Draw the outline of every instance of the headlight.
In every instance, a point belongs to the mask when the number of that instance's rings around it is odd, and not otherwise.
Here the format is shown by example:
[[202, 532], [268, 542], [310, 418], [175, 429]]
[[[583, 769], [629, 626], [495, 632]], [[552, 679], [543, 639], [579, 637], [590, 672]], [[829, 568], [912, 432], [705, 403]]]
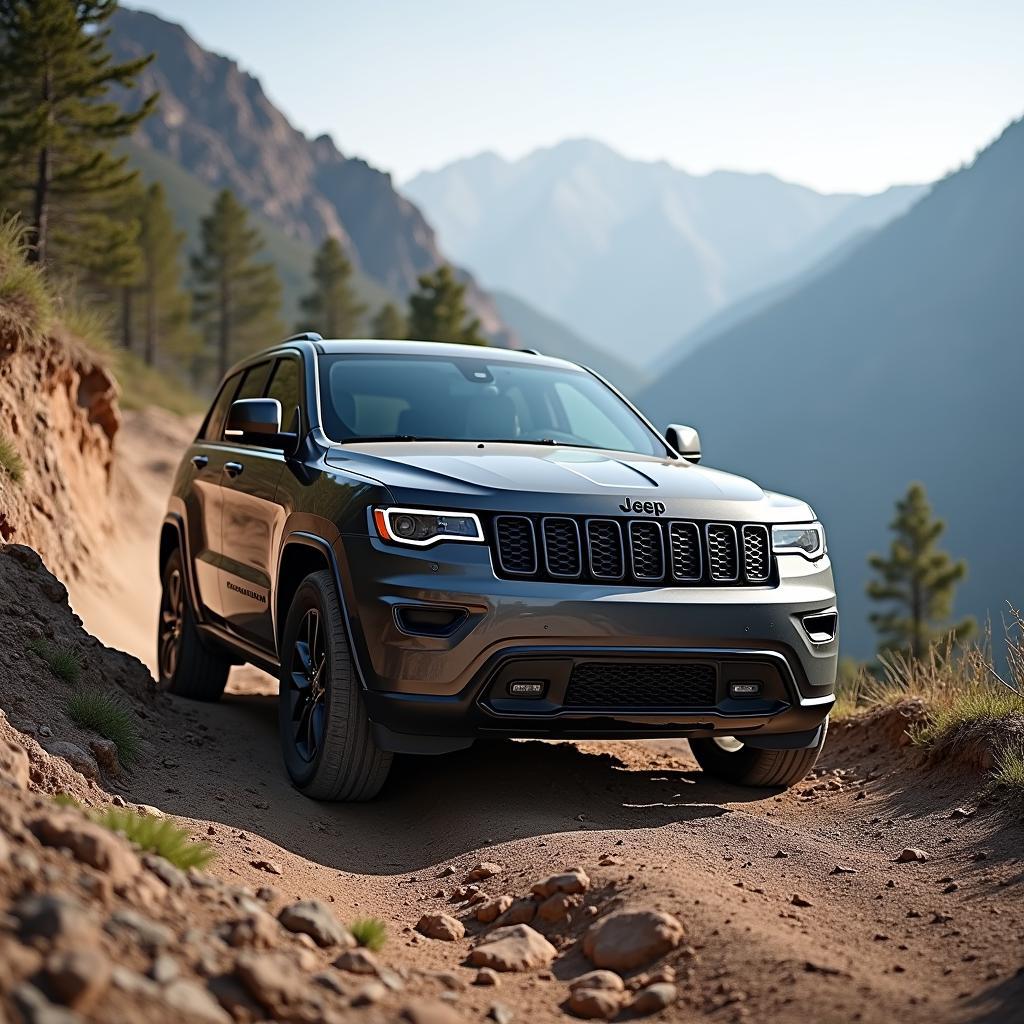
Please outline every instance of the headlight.
[[474, 513], [443, 512], [402, 508], [374, 509], [374, 522], [380, 537], [387, 541], [400, 544], [423, 547], [445, 540], [480, 542], [484, 539], [480, 521]]
[[802, 555], [811, 560], [819, 558], [826, 552], [825, 534], [821, 523], [815, 522], [807, 524], [777, 525], [772, 526], [772, 542], [773, 550], [776, 554], [793, 553]]

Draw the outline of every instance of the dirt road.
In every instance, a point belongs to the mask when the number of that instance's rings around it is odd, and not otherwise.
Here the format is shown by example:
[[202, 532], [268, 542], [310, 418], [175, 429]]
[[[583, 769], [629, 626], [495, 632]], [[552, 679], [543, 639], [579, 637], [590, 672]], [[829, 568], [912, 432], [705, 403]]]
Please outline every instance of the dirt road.
[[[443, 896], [477, 860], [497, 861], [505, 870], [487, 891], [518, 893], [549, 872], [580, 863], [593, 878], [592, 897], [653, 905], [680, 917], [692, 948], [669, 956], [678, 967], [682, 1002], [662, 1015], [665, 1020], [766, 1021], [1024, 1021], [1024, 830], [1002, 807], [979, 805], [978, 776], [923, 768], [913, 750], [891, 743], [888, 719], [833, 729], [819, 777], [784, 795], [730, 788], [703, 779], [683, 743], [494, 743], [436, 760], [400, 760], [382, 798], [368, 806], [324, 805], [302, 799], [287, 785], [279, 760], [272, 680], [250, 670], [236, 673], [224, 702], [212, 707], [175, 701], [169, 718], [153, 725], [143, 766], [129, 779], [125, 795], [189, 820], [220, 851], [214, 871], [250, 885], [274, 884], [283, 894], [328, 899], [342, 912], [378, 915], [389, 923], [388, 960], [395, 964], [451, 970], [471, 981], [473, 973], [462, 966], [469, 943], [426, 940], [411, 930], [422, 913], [457, 909]], [[121, 467], [142, 493], [128, 494], [131, 524], [112, 555], [113, 570], [103, 590], [72, 589], [73, 603], [100, 638], [149, 660], [156, 597], [153, 547], [173, 451], [133, 441], [128, 423]], [[516, 1020], [564, 1020], [565, 981], [588, 966], [571, 941], [585, 925], [574, 921], [552, 973], [506, 976], [497, 991], [468, 987], [455, 1002], [468, 1019], [482, 1019], [496, 1000], [513, 1009]], [[164, 446], [183, 443], [188, 433], [165, 422]], [[908, 846], [927, 852], [925, 862], [895, 863]], [[279, 866], [279, 877], [253, 866], [264, 860]], [[452, 879], [440, 876], [448, 864], [458, 869]], [[598, 866], [605, 853], [621, 863]]]

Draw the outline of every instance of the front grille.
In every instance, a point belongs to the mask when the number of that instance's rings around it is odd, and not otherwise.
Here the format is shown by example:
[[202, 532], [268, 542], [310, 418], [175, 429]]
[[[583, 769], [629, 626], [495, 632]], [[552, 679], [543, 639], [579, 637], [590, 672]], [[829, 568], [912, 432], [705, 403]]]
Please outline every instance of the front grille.
[[678, 662], [665, 663], [585, 662], [573, 667], [564, 706], [577, 708], [708, 707], [716, 704], [716, 668], [709, 664]]
[[752, 582], [762, 582], [768, 579], [771, 567], [769, 534], [767, 528], [761, 525], [745, 524], [742, 528], [743, 556], [746, 578]]
[[709, 572], [712, 580], [718, 582], [730, 582], [738, 579], [738, 563], [739, 559], [735, 528], [730, 524], [713, 523], [706, 526]]
[[768, 527], [761, 524], [704, 523], [676, 520], [595, 518], [501, 514], [494, 517], [490, 534], [496, 572], [504, 577], [600, 583], [620, 582], [629, 586], [770, 585], [776, 580]]
[[569, 518], [547, 517], [540, 522], [544, 543], [545, 562], [549, 575], [566, 578], [579, 576], [582, 570], [581, 557], [580, 534], [576, 522]]

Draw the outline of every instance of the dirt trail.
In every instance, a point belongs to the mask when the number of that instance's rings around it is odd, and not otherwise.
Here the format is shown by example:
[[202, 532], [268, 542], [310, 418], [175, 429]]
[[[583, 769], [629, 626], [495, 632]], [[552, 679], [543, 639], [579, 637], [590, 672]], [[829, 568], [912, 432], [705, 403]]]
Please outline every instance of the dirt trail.
[[[422, 912], [456, 911], [438, 895], [478, 860], [497, 861], [506, 871], [487, 891], [523, 893], [538, 876], [576, 864], [584, 864], [597, 891], [668, 910], [683, 921], [696, 954], [676, 954], [682, 1002], [662, 1015], [665, 1020], [761, 1021], [1024, 1021], [1024, 859], [1024, 831], [1001, 807], [978, 805], [978, 777], [924, 769], [909, 748], [894, 746], [866, 725], [834, 729], [819, 777], [784, 795], [738, 790], [708, 781], [697, 770], [684, 743], [491, 743], [445, 758], [400, 761], [380, 800], [361, 806], [315, 804], [296, 795], [286, 782], [278, 753], [273, 681], [253, 670], [235, 671], [224, 701], [212, 707], [173, 700], [170, 715], [154, 725], [143, 766], [129, 779], [125, 795], [187, 819], [221, 852], [213, 870], [234, 882], [275, 885], [284, 894], [333, 900], [342, 915], [375, 914], [389, 921], [389, 962], [456, 971], [470, 981], [474, 973], [461, 967], [469, 943], [425, 940], [411, 930]], [[125, 536], [115, 543], [105, 588], [72, 587], [72, 600], [88, 626], [107, 642], [150, 660], [156, 608], [155, 542], [170, 470], [190, 432], [166, 418], [159, 433], [145, 413], [146, 441], [130, 413], [118, 454], [119, 470], [136, 485]], [[571, 951], [557, 961], [552, 974], [507, 975], [498, 991], [468, 987], [455, 1003], [468, 1019], [481, 1019], [496, 1000], [515, 1009], [515, 1020], [564, 1020], [565, 979], [587, 968], [580, 953]], [[905, 846], [928, 851], [926, 863], [893, 863]], [[254, 866], [272, 860], [282, 872], [274, 878]], [[622, 863], [598, 867], [601, 854], [611, 854]], [[439, 877], [447, 864], [459, 869], [451, 879]]]

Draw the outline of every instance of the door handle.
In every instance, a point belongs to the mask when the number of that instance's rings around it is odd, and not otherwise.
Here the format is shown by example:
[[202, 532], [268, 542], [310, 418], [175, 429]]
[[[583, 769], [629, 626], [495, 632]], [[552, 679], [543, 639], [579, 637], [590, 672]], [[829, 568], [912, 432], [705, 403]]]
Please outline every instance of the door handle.
[[202, 469], [206, 467], [209, 461], [208, 455], [195, 455], [190, 460], [197, 469]]
[[243, 464], [238, 462], [230, 461], [225, 463], [224, 468], [228, 475], [233, 478], [241, 474], [244, 468]]

